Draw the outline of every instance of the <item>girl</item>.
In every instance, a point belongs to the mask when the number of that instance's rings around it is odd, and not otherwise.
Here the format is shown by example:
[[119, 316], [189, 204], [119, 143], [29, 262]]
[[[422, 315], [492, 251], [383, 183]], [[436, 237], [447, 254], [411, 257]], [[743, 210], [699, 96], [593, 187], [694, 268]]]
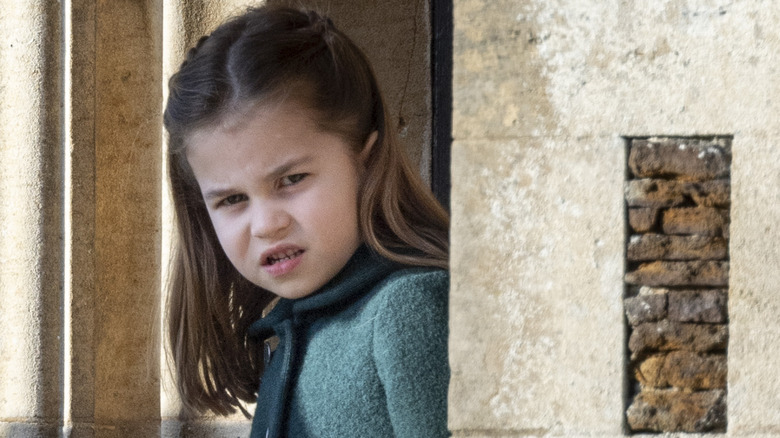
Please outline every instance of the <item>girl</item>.
[[[172, 78], [164, 120], [169, 136], [169, 169], [178, 233], [168, 304], [169, 338], [181, 398], [190, 412], [232, 413], [245, 402], [257, 401], [251, 436], [329, 437], [446, 436], [446, 399], [449, 371], [447, 359], [448, 217], [416, 175], [398, 145], [374, 76], [364, 55], [331, 21], [315, 13], [276, 7], [260, 7], [227, 21], [192, 49], [178, 72]], [[266, 316], [262, 313], [277, 296], [281, 298]], [[271, 339], [279, 339], [275, 351], [270, 354]]]

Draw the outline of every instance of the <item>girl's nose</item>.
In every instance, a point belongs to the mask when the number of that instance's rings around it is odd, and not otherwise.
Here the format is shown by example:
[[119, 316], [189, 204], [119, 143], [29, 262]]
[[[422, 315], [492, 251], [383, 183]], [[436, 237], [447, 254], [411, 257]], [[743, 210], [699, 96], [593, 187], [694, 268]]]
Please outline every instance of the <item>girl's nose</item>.
[[290, 214], [282, 207], [271, 203], [258, 203], [257, 207], [252, 209], [251, 226], [251, 230], [252, 236], [267, 239], [275, 239], [284, 237], [288, 230], [292, 221]]

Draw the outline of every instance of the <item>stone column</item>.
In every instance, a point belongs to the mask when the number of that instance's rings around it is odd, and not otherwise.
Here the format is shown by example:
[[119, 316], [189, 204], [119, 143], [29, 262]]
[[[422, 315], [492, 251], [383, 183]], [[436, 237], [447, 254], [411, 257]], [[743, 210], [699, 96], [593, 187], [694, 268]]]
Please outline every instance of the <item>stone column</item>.
[[160, 0], [129, 2], [103, 2], [92, 0], [73, 0], [65, 9], [68, 62], [65, 67], [69, 92], [65, 98], [67, 142], [66, 220], [69, 224], [70, 239], [66, 241], [69, 278], [66, 291], [65, 418], [73, 436], [150, 436], [159, 433], [160, 397], [159, 387], [160, 229], [161, 106], [162, 4]]
[[53, 436], [59, 427], [60, 384], [60, 338], [62, 294], [62, 245], [60, 139], [61, 96], [60, 79], [60, 12], [57, 3], [42, 0], [25, 2], [0, 1], [0, 132], [0, 382], [0, 436]]

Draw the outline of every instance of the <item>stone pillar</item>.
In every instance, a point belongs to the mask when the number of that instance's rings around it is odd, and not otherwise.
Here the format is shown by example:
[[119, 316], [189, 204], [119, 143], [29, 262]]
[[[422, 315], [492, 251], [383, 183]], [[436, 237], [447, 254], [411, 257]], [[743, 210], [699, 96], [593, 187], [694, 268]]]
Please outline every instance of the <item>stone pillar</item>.
[[74, 0], [65, 11], [68, 22], [67, 45], [70, 58], [66, 70], [70, 87], [66, 98], [69, 176], [66, 187], [66, 221], [70, 221], [71, 238], [67, 246], [70, 276], [66, 296], [66, 350], [65, 417], [73, 436], [150, 436], [159, 433], [160, 397], [159, 387], [160, 231], [161, 108], [162, 4], [159, 0], [131, 2], [102, 2], [91, 0]]
[[0, 2], [0, 138], [0, 382], [0, 436], [53, 436], [59, 428], [60, 384], [60, 338], [62, 295], [62, 245], [60, 139], [61, 96], [60, 77], [60, 12], [58, 3], [46, 1], [17, 2], [8, 0]]

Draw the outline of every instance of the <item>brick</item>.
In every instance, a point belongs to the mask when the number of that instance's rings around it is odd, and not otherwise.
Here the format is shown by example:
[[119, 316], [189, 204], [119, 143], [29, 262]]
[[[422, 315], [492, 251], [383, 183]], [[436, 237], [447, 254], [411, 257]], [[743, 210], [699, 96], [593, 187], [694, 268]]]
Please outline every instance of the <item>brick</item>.
[[721, 323], [725, 323], [727, 319], [727, 289], [711, 289], [709, 290], [677, 290], [669, 293], [668, 298], [668, 318], [673, 321], [684, 322]]
[[632, 230], [637, 233], [645, 233], [652, 230], [656, 225], [658, 221], [658, 210], [654, 208], [629, 208], [629, 225]]
[[665, 234], [688, 235], [724, 236], [724, 229], [727, 229], [729, 220], [727, 211], [708, 207], [695, 207], [691, 208], [671, 208], [663, 212], [661, 228]]
[[661, 351], [684, 350], [703, 353], [726, 348], [728, 338], [728, 327], [723, 324], [700, 324], [672, 322], [667, 320], [657, 322], [642, 323], [632, 329], [629, 339], [629, 349], [632, 353], [632, 358], [640, 357], [654, 351]]
[[699, 433], [706, 432], [725, 432], [726, 424], [726, 392], [721, 389], [696, 392], [685, 392], [673, 389], [644, 391], [637, 395], [627, 410], [627, 421], [630, 429], [634, 431], [679, 432]]
[[721, 260], [727, 257], [727, 242], [724, 238], [697, 235], [687, 236], [671, 236], [659, 234], [645, 234], [643, 235], [633, 235], [629, 240], [626, 257], [630, 261], [669, 260]]
[[689, 181], [702, 181], [728, 177], [731, 159], [730, 148], [722, 142], [691, 139], [669, 138], [661, 139], [653, 138], [651, 139], [637, 139], [632, 141], [629, 154], [629, 166], [634, 175], [639, 178], [656, 178], [677, 179]]
[[641, 295], [634, 297], [624, 299], [625, 313], [630, 325], [635, 326], [642, 323], [656, 321], [666, 318], [667, 294], [654, 294], [652, 295]]
[[724, 261], [655, 261], [641, 264], [634, 271], [628, 272], [625, 276], [625, 282], [634, 285], [659, 286], [728, 286], [729, 263]]
[[666, 355], [660, 374], [660, 379], [672, 387], [699, 390], [726, 388], [727, 374], [727, 362], [725, 354], [702, 355], [687, 351], [675, 351]]

